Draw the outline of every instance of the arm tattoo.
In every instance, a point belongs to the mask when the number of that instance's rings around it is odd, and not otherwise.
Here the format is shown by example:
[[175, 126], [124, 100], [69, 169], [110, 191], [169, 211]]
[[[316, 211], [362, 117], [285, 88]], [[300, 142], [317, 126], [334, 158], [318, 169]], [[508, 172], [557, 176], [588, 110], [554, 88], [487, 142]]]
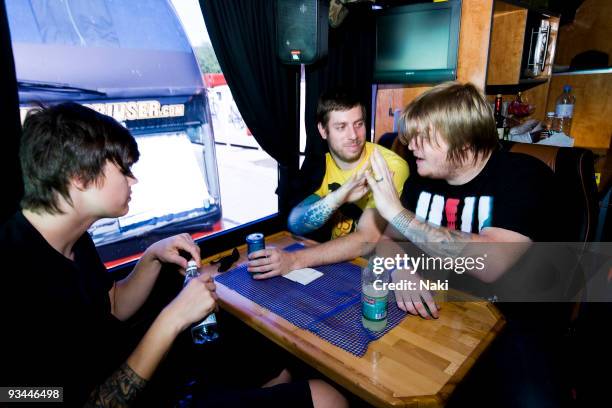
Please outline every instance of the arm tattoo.
[[415, 214], [405, 209], [391, 220], [391, 224], [403, 235], [409, 240], [431, 255], [444, 257], [448, 256], [452, 257], [460, 254], [466, 243], [472, 241], [471, 234], [455, 230], [450, 230], [444, 227], [438, 227], [416, 219]]
[[146, 385], [147, 381], [134, 372], [127, 363], [123, 363], [120, 368], [116, 371], [101, 385], [97, 386], [91, 394], [85, 406], [88, 408], [117, 407], [127, 407], [131, 405], [136, 397], [139, 395]]
[[313, 194], [307, 198], [294, 208], [289, 218], [289, 227], [292, 232], [299, 235], [311, 232], [323, 226], [337, 209], [338, 208], [329, 204], [325, 198], [320, 198], [316, 195]]

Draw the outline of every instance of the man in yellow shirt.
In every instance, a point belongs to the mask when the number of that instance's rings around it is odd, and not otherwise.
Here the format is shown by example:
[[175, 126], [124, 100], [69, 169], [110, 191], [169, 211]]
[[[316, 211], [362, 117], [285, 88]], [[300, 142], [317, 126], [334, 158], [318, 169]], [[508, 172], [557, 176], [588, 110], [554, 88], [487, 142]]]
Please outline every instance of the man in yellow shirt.
[[331, 241], [300, 251], [289, 253], [276, 248], [269, 248], [250, 254], [248, 271], [261, 273], [254, 279], [264, 279], [287, 273], [292, 270], [313, 266], [344, 261], [366, 254], [371, 251], [386, 227], [386, 222], [377, 211], [365, 177], [365, 171], [370, 168], [370, 158], [376, 148], [379, 151], [392, 172], [393, 183], [399, 195], [408, 176], [408, 165], [401, 157], [389, 150], [366, 141], [366, 113], [364, 105], [350, 95], [339, 90], [324, 94], [319, 100], [317, 111], [317, 123], [320, 136], [327, 141], [329, 149], [325, 159], [325, 174], [319, 188], [292, 209], [288, 222], [289, 229], [295, 234], [302, 235], [316, 230], [329, 223], [332, 223]]

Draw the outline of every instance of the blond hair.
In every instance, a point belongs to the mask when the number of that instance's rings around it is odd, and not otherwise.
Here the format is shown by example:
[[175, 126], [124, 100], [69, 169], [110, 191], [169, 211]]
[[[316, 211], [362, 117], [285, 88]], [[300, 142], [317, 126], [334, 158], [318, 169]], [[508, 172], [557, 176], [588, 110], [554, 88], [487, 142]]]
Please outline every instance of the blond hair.
[[473, 153], [474, 162], [495, 150], [499, 145], [492, 109], [484, 97], [472, 83], [463, 84], [458, 82], [446, 82], [433, 87], [416, 98], [402, 112], [399, 125], [399, 137], [403, 144], [408, 144], [414, 137], [418, 146], [425, 140], [430, 141], [435, 134], [439, 134], [449, 145], [448, 160], [459, 165], [467, 159], [469, 150]]

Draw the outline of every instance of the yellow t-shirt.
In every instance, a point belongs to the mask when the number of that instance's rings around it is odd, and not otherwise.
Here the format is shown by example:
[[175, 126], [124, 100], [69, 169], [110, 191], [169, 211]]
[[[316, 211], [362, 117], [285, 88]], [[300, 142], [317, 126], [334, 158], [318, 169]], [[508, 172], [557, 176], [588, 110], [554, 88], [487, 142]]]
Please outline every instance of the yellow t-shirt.
[[[366, 141], [364, 156], [356, 167], [350, 170], [343, 170], [338, 167], [329, 152], [326, 155], [326, 171], [321, 186], [313, 193], [323, 198], [332, 191], [334, 191], [347, 181], [353, 173], [362, 168], [368, 162], [374, 148], [377, 147], [393, 174], [393, 182], [397, 191], [401, 195], [404, 183], [408, 177], [409, 173], [408, 166], [405, 160], [392, 151], [381, 146]], [[371, 192], [355, 203], [348, 203], [344, 205], [333, 214], [331, 220], [333, 223], [331, 240], [348, 234], [355, 230], [358, 221], [363, 211], [368, 208], [375, 208], [374, 199]]]

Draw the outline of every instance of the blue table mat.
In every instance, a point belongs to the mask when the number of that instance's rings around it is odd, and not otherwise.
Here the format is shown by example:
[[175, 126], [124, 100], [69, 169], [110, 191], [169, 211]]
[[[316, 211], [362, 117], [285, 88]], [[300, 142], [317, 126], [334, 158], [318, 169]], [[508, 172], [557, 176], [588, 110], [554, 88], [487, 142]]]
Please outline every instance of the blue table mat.
[[[364, 355], [370, 342], [379, 338], [401, 322], [406, 314], [397, 307], [392, 291], [389, 294], [387, 327], [382, 332], [372, 332], [362, 326], [361, 315], [361, 268], [351, 263], [346, 262], [316, 267], [323, 275], [306, 286], [282, 277], [276, 277], [265, 280], [254, 280], [248, 272], [246, 264], [242, 265], [216, 277], [216, 281], [287, 320], [296, 326], [309, 331], [332, 344], [358, 356]], [[297, 243], [284, 248], [288, 251], [303, 249], [303, 244]]]

